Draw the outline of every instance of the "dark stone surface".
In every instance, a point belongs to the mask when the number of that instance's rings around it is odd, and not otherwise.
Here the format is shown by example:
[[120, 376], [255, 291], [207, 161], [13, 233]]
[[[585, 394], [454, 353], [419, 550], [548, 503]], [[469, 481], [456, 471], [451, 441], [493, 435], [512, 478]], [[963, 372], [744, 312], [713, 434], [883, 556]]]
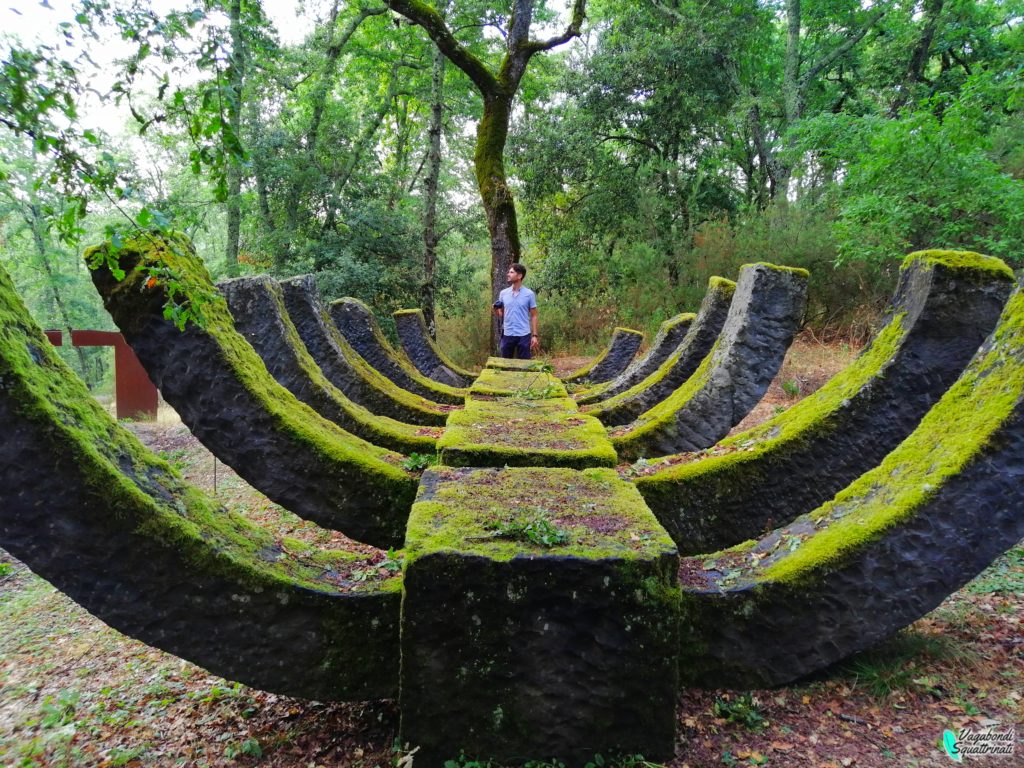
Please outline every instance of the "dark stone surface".
[[[858, 530], [872, 529], [872, 518], [895, 520], [854, 542], [842, 534], [826, 540], [836, 552], [798, 569], [784, 584], [760, 579], [720, 592], [703, 592], [684, 587], [681, 672], [689, 681], [710, 686], [758, 687], [786, 683], [819, 670], [886, 637], [919, 618], [979, 574], [992, 560], [1024, 537], [1024, 301], [1019, 301], [964, 373], [965, 382], [954, 385], [910, 436], [879, 466], [821, 510], [829, 514], [818, 524], [810, 514], [756, 544], [755, 551], [769, 553], [760, 567], [769, 567], [786, 547], [771, 549], [775, 539], [792, 531], [800, 537], [829, 537], [829, 529], [854, 514]], [[982, 378], [988, 391], [1013, 404], [1012, 412], [1001, 420], [990, 417], [992, 404], [976, 395]], [[956, 456], [957, 471], [944, 477], [932, 471], [936, 462], [944, 462]], [[870, 516], [858, 510], [869, 504]]]
[[[717, 551], [762, 534], [822, 504], [864, 472], [878, 464], [912, 429], [957, 377], [996, 322], [1013, 284], [1002, 272], [973, 275], [969, 269], [918, 261], [903, 270], [885, 325], [897, 317], [903, 331], [891, 354], [859, 390], [834, 399], [833, 406], [823, 412], [813, 396], [793, 407], [790, 411], [726, 442], [746, 448], [729, 456], [728, 461], [696, 462], [682, 472], [662, 471], [635, 480], [640, 492], [685, 554]], [[804, 411], [817, 413], [817, 419], [776, 446], [773, 441], [781, 426]], [[842, 383], [842, 372], [818, 394]]]
[[375, 374], [367, 363], [360, 358], [329, 320], [321, 303], [314, 279], [310, 274], [281, 281], [287, 311], [303, 342], [329, 381], [354, 401], [374, 413], [412, 424], [435, 426], [444, 425], [448, 411], [436, 403], [400, 389], [381, 374]]
[[[402, 619], [401, 740], [419, 748], [416, 765], [439, 766], [460, 754], [510, 764], [557, 758], [572, 766], [580, 766], [597, 754], [642, 754], [649, 760], [668, 759], [674, 752], [675, 647], [677, 628], [674, 550], [663, 532], [626, 557], [608, 555], [598, 543], [592, 552], [580, 545], [569, 553], [505, 541], [520, 551], [513, 557], [494, 555], [478, 529], [467, 529], [455, 522], [441, 532], [452, 539], [451, 546], [421, 545], [410, 524]], [[554, 487], [586, 482], [586, 475], [566, 470], [474, 470], [493, 476], [495, 500], [508, 497], [502, 478], [514, 473], [556, 473]], [[433, 498], [438, 475], [434, 469], [425, 474], [417, 507]], [[622, 519], [622, 528], [607, 537], [627, 541], [634, 524]], [[446, 470], [446, 483], [458, 483], [458, 470]], [[618, 481], [612, 470], [604, 470], [608, 482]], [[434, 508], [422, 512], [432, 518]]]
[[690, 378], [702, 361], [710, 352], [724, 325], [732, 301], [735, 284], [730, 281], [720, 280], [712, 283], [704, 297], [698, 314], [683, 340], [669, 358], [653, 373], [633, 387], [594, 406], [584, 407], [584, 411], [594, 416], [607, 426], [627, 424], [667, 398]]
[[643, 341], [643, 333], [627, 328], [616, 328], [606, 350], [593, 362], [579, 371], [567, 375], [563, 380], [569, 383], [581, 384], [597, 384], [612, 380], [624, 371], [634, 359]]
[[376, 416], [363, 407], [349, 400], [344, 393], [327, 380], [304, 346], [284, 307], [281, 289], [272, 278], [263, 275], [237, 278], [218, 283], [218, 288], [227, 301], [238, 331], [243, 334], [263, 360], [275, 380], [323, 416], [353, 434], [376, 445], [403, 453], [421, 452], [430, 453], [435, 451], [436, 437], [416, 434], [424, 430], [383, 416]]
[[611, 434], [620, 458], [631, 461], [643, 456], [652, 457], [697, 450], [714, 445], [758, 403], [780, 367], [802, 319], [806, 305], [807, 272], [759, 264], [742, 266], [727, 319], [711, 356], [696, 372], [694, 380], [624, 429], [622, 434]]
[[[247, 551], [230, 537], [234, 529], [228, 512], [183, 482], [104, 413], [73, 373], [59, 361], [23, 307], [0, 306], [6, 340], [0, 367], [0, 545], [115, 630], [193, 662], [215, 674], [280, 694], [325, 700], [391, 697], [397, 689], [399, 593], [342, 594], [326, 582], [319, 591], [288, 581], [285, 552]], [[12, 365], [7, 352], [19, 347], [30, 352], [39, 368], [25, 372], [24, 360]], [[14, 295], [9, 282], [0, 269], [0, 293]], [[201, 527], [210, 514], [217, 518], [218, 530]]]
[[405, 521], [415, 493], [416, 480], [397, 466], [400, 458], [348, 434], [300, 402], [272, 379], [256, 353], [234, 328], [225, 301], [217, 293], [201, 263], [186, 243], [171, 268], [182, 273], [184, 290], [207, 291], [205, 327], [190, 322], [182, 332], [164, 316], [165, 290], [159, 283], [146, 288], [148, 279], [139, 264], [144, 257], [133, 243], [117, 251], [121, 267], [127, 273], [124, 281], [117, 281], [105, 266], [92, 270], [92, 278], [107, 308], [153, 381], [190, 430], [211, 452], [267, 497], [297, 515], [377, 547], [396, 546], [403, 538]]
[[335, 325], [350, 344], [366, 361], [399, 387], [437, 402], [451, 404], [462, 404], [467, 393], [424, 377], [412, 366], [398, 356], [384, 337], [369, 307], [356, 299], [343, 298], [331, 303], [328, 308], [329, 314]]
[[418, 371], [430, 379], [455, 387], [466, 387], [474, 380], [475, 374], [458, 367], [444, 356], [435, 344], [428, 332], [422, 310], [401, 310], [393, 313], [399, 340], [403, 350]]
[[628, 389], [640, 383], [659, 368], [680, 345], [688, 332], [696, 316], [692, 313], [682, 313], [662, 323], [656, 336], [646, 354], [635, 360], [618, 376], [602, 385], [595, 387], [593, 391], [586, 391], [576, 398], [578, 403], [583, 404], [599, 402]]

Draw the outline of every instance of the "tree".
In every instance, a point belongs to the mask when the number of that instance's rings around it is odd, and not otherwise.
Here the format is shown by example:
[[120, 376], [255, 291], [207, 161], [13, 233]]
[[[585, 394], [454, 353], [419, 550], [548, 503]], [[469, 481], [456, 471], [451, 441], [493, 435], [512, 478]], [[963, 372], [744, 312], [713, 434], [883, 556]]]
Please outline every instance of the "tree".
[[535, 0], [513, 0], [511, 13], [503, 33], [506, 48], [496, 71], [456, 38], [440, 12], [421, 0], [385, 0], [388, 6], [423, 28], [444, 55], [470, 78], [483, 98], [483, 113], [478, 124], [474, 165], [478, 189], [486, 215], [491, 246], [491, 292], [495, 298], [504, 285], [508, 266], [521, 258], [521, 246], [513, 196], [508, 184], [504, 162], [504, 155], [515, 98], [531, 58], [538, 53], [550, 50], [579, 36], [585, 14], [586, 0], [574, 0], [570, 22], [562, 33], [544, 40], [529, 39], [534, 12]]

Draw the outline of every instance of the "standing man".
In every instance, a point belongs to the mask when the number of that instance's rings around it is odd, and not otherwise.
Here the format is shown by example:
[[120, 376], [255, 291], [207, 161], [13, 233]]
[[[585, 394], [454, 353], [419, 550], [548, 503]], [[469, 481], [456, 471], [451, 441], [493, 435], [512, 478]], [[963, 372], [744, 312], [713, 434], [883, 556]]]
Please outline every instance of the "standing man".
[[531, 359], [531, 352], [539, 349], [539, 337], [537, 331], [537, 305], [535, 293], [521, 284], [528, 270], [520, 263], [513, 263], [508, 270], [507, 279], [510, 285], [501, 291], [494, 305], [495, 313], [503, 322], [503, 331], [500, 346], [500, 355], [505, 358]]

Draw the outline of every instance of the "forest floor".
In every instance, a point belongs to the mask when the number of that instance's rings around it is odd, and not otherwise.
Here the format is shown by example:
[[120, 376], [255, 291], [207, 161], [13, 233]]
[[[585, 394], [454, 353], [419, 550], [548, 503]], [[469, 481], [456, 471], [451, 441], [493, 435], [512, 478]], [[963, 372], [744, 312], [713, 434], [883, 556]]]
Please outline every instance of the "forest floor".
[[[346, 704], [317, 703], [260, 692], [209, 674], [195, 666], [123, 636], [101, 623], [0, 549], [0, 766], [264, 766], [304, 768], [342, 766], [411, 766], [397, 740], [398, 712], [393, 701]], [[1024, 547], [1020, 544], [931, 613], [882, 645], [856, 656], [811, 680], [769, 691], [686, 690], [677, 702], [678, 745], [671, 767], [792, 766], [798, 768], [920, 768], [953, 764], [940, 747], [944, 729], [1016, 730], [1016, 756], [966, 758], [965, 763], [1006, 768], [1024, 763]], [[360, 546], [298, 519], [266, 500], [210, 455], [179, 422], [163, 420], [156, 424], [129, 424], [144, 442], [179, 468], [188, 479], [261, 524], [325, 547]], [[806, 337], [798, 339], [765, 399], [741, 426], [749, 426], [811, 393], [856, 354], [842, 344], [822, 345]], [[580, 366], [580, 359], [559, 359], [555, 367], [563, 372]]]

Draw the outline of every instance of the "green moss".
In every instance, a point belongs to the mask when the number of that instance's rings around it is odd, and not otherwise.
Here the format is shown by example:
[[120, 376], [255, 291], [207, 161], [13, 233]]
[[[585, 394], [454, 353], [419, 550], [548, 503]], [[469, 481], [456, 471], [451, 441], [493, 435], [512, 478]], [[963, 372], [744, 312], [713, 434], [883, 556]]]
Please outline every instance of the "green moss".
[[745, 432], [726, 438], [711, 448], [694, 454], [692, 463], [676, 464], [635, 480], [642, 493], [661, 488], [667, 491], [680, 483], [721, 483], [725, 492], [737, 479], [736, 472], [745, 466], [752, 471], [765, 469], [773, 456], [782, 455], [794, 446], [830, 430], [830, 416], [871, 381], [884, 373], [886, 363], [893, 357], [905, 334], [903, 313], [892, 317], [867, 348], [845, 369], [814, 393], [780, 414]]
[[[571, 556], [596, 560], [608, 558], [634, 560], [675, 552], [674, 545], [631, 484], [621, 481], [612, 469], [465, 469], [436, 468], [425, 473], [421, 491], [410, 517], [407, 536], [406, 569], [417, 559], [432, 553], [455, 552], [500, 561], [532, 555]], [[538, 545], [494, 537], [493, 523], [503, 520], [535, 516], [540, 510], [550, 522], [569, 533], [570, 543], [548, 550]]]
[[126, 273], [122, 281], [108, 280], [106, 302], [123, 330], [138, 333], [167, 302], [168, 288], [163, 282], [151, 279], [152, 271], [172, 275], [178, 293], [188, 302], [201, 302], [203, 326], [194, 330], [205, 334], [215, 341], [222, 355], [222, 366], [231, 372], [272, 420], [276, 429], [302, 449], [309, 450], [322, 459], [328, 472], [324, 482], [352, 483], [352, 471], [379, 490], [394, 496], [397, 505], [413, 496], [416, 480], [400, 467], [402, 456], [373, 445], [344, 431], [298, 400], [271, 377], [259, 356], [235, 328], [225, 300], [214, 289], [208, 273], [189, 242], [182, 234], [162, 238], [147, 235], [126, 242], [117, 250], [109, 242], [86, 251], [87, 260], [119, 264]]
[[1014, 273], [1007, 264], [1000, 259], [972, 252], [943, 250], [927, 250], [911, 253], [902, 261], [901, 270], [905, 270], [917, 263], [921, 263], [954, 269], [968, 277], [973, 273], [979, 280], [987, 282], [992, 280], [993, 274], [998, 275], [1010, 280], [1014, 279]]
[[550, 364], [546, 361], [539, 359], [512, 359], [492, 356], [488, 358], [485, 364], [485, 369], [493, 369], [519, 371], [542, 371], [550, 368]]
[[471, 397], [483, 396], [492, 397], [520, 396], [526, 398], [546, 399], [567, 397], [567, 393], [561, 382], [551, 374], [543, 371], [538, 372], [532, 371], [505, 370], [485, 368], [470, 388]]
[[370, 330], [375, 342], [387, 356], [389, 360], [418, 385], [429, 391], [433, 391], [450, 402], [461, 402], [469, 392], [464, 388], [457, 388], [425, 377], [411, 364], [395, 352], [388, 341], [380, 330], [373, 312], [369, 306], [359, 300], [352, 297], [345, 297], [331, 303], [332, 307], [336, 305], [352, 304], [360, 307], [369, 320]]
[[614, 466], [617, 458], [603, 426], [595, 419], [580, 414], [574, 402], [567, 398], [540, 400], [526, 400], [518, 398], [503, 398], [495, 401], [469, 401], [465, 410], [450, 416], [447, 429], [438, 444], [444, 464], [462, 466], [556, 466], [570, 467]]
[[[1000, 323], [990, 340], [960, 378], [922, 420], [917, 429], [876, 468], [862, 476], [825, 505], [799, 519], [785, 530], [793, 542], [777, 556], [765, 558], [747, 578], [798, 585], [816, 580], [856, 555], [890, 531], [918, 514], [943, 485], [978, 461], [985, 461], [985, 452], [1024, 399], [1024, 293], [1018, 289], [1007, 304]], [[751, 551], [756, 545], [750, 542], [733, 549], [741, 553]]]
[[[249, 590], [304, 589], [331, 595], [339, 591], [331, 576], [358, 561], [360, 556], [344, 552], [321, 552], [314, 563], [290, 550], [289, 546], [224, 508], [198, 490], [187, 485], [167, 463], [150, 453], [135, 437], [117, 425], [96, 402], [76, 375], [58, 358], [21, 303], [7, 274], [0, 268], [0, 383], [19, 416], [43, 429], [51, 446], [83, 475], [95, 498], [103, 498], [109, 512], [102, 524], [112, 532], [128, 530], [155, 542], [196, 572], [216, 575]], [[354, 586], [358, 591], [375, 592], [378, 587], [372, 582]]]
[[788, 272], [806, 279], [811, 275], [807, 269], [777, 265], [764, 261], [742, 266], [762, 266], [774, 270], [784, 272]]
[[594, 368], [604, 361], [610, 353], [616, 342], [616, 337], [620, 334], [643, 336], [642, 332], [633, 329], [622, 327], [615, 327], [609, 345], [596, 357], [586, 365], [575, 371], [563, 377], [563, 381], [570, 382], [584, 378], [592, 372]]

